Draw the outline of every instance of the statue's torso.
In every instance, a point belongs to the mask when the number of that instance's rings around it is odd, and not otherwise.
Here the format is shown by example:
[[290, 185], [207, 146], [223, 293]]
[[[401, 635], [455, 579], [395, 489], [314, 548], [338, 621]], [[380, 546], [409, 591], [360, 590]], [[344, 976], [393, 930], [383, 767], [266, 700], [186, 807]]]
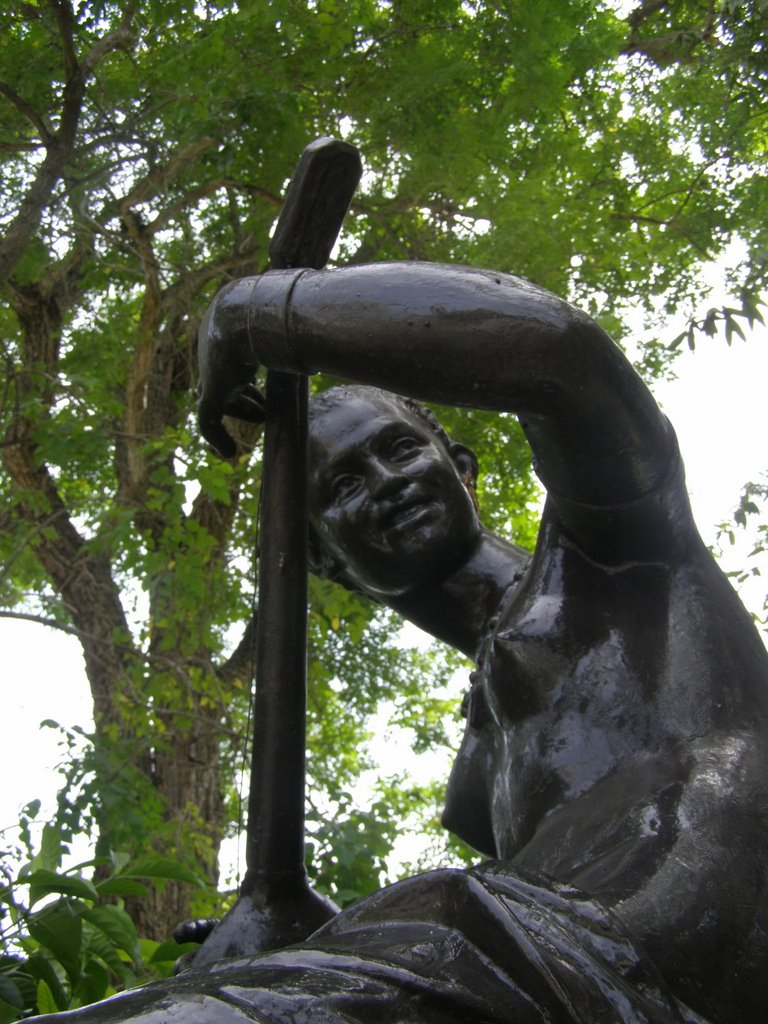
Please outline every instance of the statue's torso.
[[503, 603], [481, 650], [470, 703], [467, 735], [449, 789], [445, 823], [484, 851], [582, 887], [616, 910], [655, 956], [660, 954], [680, 979], [693, 963], [695, 988], [725, 955], [736, 978], [743, 962], [747, 977], [762, 977], [755, 963], [768, 957], [768, 656], [750, 619], [693, 528], [675, 558], [605, 567], [587, 558], [550, 513], [528, 574]]
[[670, 763], [666, 771], [682, 782], [690, 769], [691, 744], [719, 743], [718, 737], [749, 733], [763, 750], [768, 744], [768, 657], [739, 601], [697, 537], [679, 564], [635, 564], [609, 570], [592, 563], [551, 526], [549, 540], [541, 546], [525, 580], [507, 601], [481, 651], [478, 679], [488, 711], [494, 763], [491, 808], [497, 853], [512, 857], [530, 838], [548, 813], [585, 795], [614, 772], [655, 756]]

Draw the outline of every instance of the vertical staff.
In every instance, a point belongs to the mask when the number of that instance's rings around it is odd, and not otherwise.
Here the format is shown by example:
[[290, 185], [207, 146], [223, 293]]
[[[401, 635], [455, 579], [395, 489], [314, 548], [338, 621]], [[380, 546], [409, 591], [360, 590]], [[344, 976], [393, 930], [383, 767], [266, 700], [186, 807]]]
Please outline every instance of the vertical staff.
[[[304, 874], [305, 751], [307, 610], [307, 416], [308, 384], [306, 376], [271, 370], [267, 373], [260, 537], [259, 603], [256, 645], [254, 731], [248, 818], [246, 863], [250, 880], [286, 878], [291, 872]], [[306, 147], [292, 180], [269, 249], [272, 269], [323, 268], [330, 255], [362, 170], [359, 154], [353, 146], [330, 138], [320, 138]]]
[[307, 604], [307, 377], [270, 370], [267, 374], [260, 533], [259, 591], [255, 668], [256, 682], [246, 849], [247, 872], [242, 890], [304, 875], [304, 842]]
[[[255, 668], [256, 690], [246, 853], [247, 870], [236, 905], [217, 925], [194, 959], [197, 966], [229, 956], [266, 950], [301, 940], [331, 916], [336, 908], [309, 888], [304, 863], [307, 597], [307, 378], [302, 375], [267, 371], [260, 536], [259, 596]], [[362, 171], [359, 153], [352, 145], [322, 137], [305, 148], [287, 193], [269, 250], [272, 269], [322, 268], [329, 258]]]

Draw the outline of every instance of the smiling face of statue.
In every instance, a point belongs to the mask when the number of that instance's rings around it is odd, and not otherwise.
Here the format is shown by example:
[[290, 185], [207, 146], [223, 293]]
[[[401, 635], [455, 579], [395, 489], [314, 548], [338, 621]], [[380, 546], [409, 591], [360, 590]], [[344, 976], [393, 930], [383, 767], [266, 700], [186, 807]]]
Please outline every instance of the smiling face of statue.
[[465, 562], [480, 540], [480, 526], [474, 504], [465, 483], [475, 472], [474, 456], [460, 445], [447, 446], [424, 419], [395, 396], [367, 388], [340, 388], [339, 399], [310, 410], [309, 520], [317, 540], [351, 583], [373, 596], [384, 598], [401, 595], [449, 576]]

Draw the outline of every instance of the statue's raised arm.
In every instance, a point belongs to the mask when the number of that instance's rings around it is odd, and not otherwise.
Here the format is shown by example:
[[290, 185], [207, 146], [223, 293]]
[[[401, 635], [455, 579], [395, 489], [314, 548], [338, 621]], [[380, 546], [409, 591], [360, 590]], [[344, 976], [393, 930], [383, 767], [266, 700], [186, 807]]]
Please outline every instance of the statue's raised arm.
[[201, 333], [202, 428], [213, 444], [221, 446], [221, 413], [249, 416], [246, 384], [259, 363], [283, 369], [328, 373], [428, 401], [517, 412], [533, 450], [536, 470], [551, 496], [577, 530], [581, 514], [570, 503], [616, 506], [649, 494], [668, 478], [676, 458], [675, 436], [651, 396], [620, 350], [590, 317], [550, 293], [516, 277], [466, 267], [417, 263], [352, 266], [335, 271], [279, 272], [239, 281], [218, 294]]
[[652, 398], [618, 348], [591, 318], [555, 295], [513, 276], [464, 267], [417, 262], [346, 267], [339, 270], [274, 272], [237, 282], [219, 292], [201, 332], [203, 410], [206, 422], [214, 422], [262, 363], [279, 369], [325, 372], [427, 401], [516, 412], [524, 422], [546, 487], [586, 502], [629, 500], [653, 488], [664, 471], [665, 459], [675, 444]]

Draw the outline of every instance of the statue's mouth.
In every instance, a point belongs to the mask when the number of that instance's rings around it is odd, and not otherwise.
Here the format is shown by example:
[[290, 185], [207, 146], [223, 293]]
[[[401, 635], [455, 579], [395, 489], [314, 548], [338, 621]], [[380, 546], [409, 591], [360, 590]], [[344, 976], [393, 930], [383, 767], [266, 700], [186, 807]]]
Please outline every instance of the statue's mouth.
[[383, 530], [400, 529], [412, 525], [424, 516], [430, 514], [433, 507], [431, 502], [423, 497], [418, 496], [399, 503], [387, 511], [381, 516], [380, 525]]

